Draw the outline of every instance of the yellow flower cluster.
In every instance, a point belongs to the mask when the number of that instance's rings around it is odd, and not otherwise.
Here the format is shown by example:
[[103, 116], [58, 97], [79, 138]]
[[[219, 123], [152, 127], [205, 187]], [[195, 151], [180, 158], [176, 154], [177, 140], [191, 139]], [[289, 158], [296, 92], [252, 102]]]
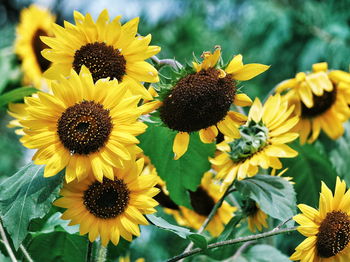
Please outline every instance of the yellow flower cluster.
[[[16, 131], [25, 147], [36, 150], [33, 158], [34, 164], [45, 165], [44, 176], [50, 177], [64, 171], [65, 181], [55, 205], [66, 209], [61, 218], [70, 220], [70, 225], [80, 224], [80, 234], [87, 234], [91, 243], [99, 236], [104, 247], [110, 241], [117, 246], [120, 236], [132, 242], [133, 235], [140, 236], [139, 225], [149, 224], [144, 215], [154, 213], [158, 203], [164, 207], [165, 212], [173, 215], [179, 225], [199, 229], [211, 212], [214, 206], [225, 194], [235, 181], [254, 176], [262, 170], [272, 175], [284, 167], [280, 158], [295, 158], [299, 153], [287, 145], [299, 137], [302, 144], [315, 142], [322, 130], [333, 140], [344, 134], [343, 123], [350, 118], [350, 74], [339, 70], [328, 70], [327, 63], [314, 64], [311, 73], [300, 72], [293, 78], [282, 82], [275, 88], [276, 94], [267, 97], [263, 103], [257, 98], [252, 101], [239, 87], [240, 82], [249, 80], [268, 70], [269, 66], [261, 64], [243, 64], [243, 55], [236, 55], [226, 64], [222, 63], [220, 46], [212, 52], [203, 52], [202, 62], [195, 61], [186, 70], [178, 67], [180, 75], [168, 90], [147, 89], [143, 83], [159, 83], [158, 71], [146, 60], [159, 53], [160, 47], [150, 45], [152, 35], [138, 36], [138, 17], [122, 24], [119, 16], [110, 21], [107, 10], [103, 10], [95, 22], [89, 14], [74, 13], [74, 24], [65, 21], [63, 27], [54, 23], [55, 17], [46, 10], [32, 6], [22, 12], [15, 49], [22, 62], [25, 83], [34, 85], [42, 91], [24, 99], [24, 104], [9, 105], [9, 114], [15, 118], [8, 126], [21, 128]], [[179, 206], [171, 200], [165, 185], [147, 158], [142, 153], [137, 136], [145, 132], [148, 126], [139, 119], [154, 110], [161, 123], [176, 133], [172, 146], [175, 161], [185, 156], [189, 146], [191, 133], [198, 132], [200, 139], [203, 143], [216, 143], [215, 156], [208, 158], [212, 168], [204, 174], [197, 190], [188, 192], [193, 210]], [[326, 261], [318, 258], [339, 257], [327, 261], [346, 261], [349, 238], [341, 245], [328, 234], [328, 227], [337, 226], [339, 232], [350, 230], [349, 207], [346, 198], [345, 183], [338, 179], [334, 198], [327, 187], [323, 184], [319, 211], [303, 205], [299, 206], [303, 213], [294, 218], [300, 225], [299, 231], [308, 238], [297, 248], [291, 259], [306, 261]], [[224, 201], [206, 228], [214, 238], [219, 236], [238, 208]], [[267, 226], [267, 216], [254, 201], [248, 199], [247, 225], [251, 231], [260, 230]], [[334, 221], [345, 224], [347, 228], [341, 229]], [[334, 245], [330, 249], [326, 238], [330, 238]], [[251, 106], [246, 116], [242, 107]]]
[[142, 98], [153, 100], [152, 96], [141, 82], [158, 82], [158, 71], [144, 60], [161, 51], [158, 46], [149, 46], [151, 36], [137, 36], [138, 17], [122, 25], [119, 17], [110, 21], [107, 10], [103, 11], [95, 23], [89, 14], [85, 16], [78, 12], [74, 13], [75, 25], [64, 22], [64, 28], [54, 23], [54, 18], [48, 11], [32, 6], [22, 12], [16, 47], [17, 54], [23, 59], [23, 69], [25, 73], [25, 80], [48, 92], [39, 92], [31, 97], [26, 97], [24, 104], [10, 105], [10, 114], [16, 118], [11, 124], [22, 128], [19, 134], [23, 135], [20, 140], [26, 148], [37, 149], [33, 159], [35, 164], [45, 165], [44, 177], [54, 176], [65, 169], [65, 183], [60, 193], [61, 197], [53, 204], [68, 209], [62, 214], [63, 219], [71, 220], [69, 225], [80, 224], [80, 234], [88, 233], [91, 243], [99, 236], [104, 247], [110, 240], [117, 246], [120, 236], [130, 241], [133, 235], [140, 236], [139, 224], [144, 225], [149, 224], [144, 215], [154, 213], [157, 202], [153, 198], [159, 191], [155, 186], [158, 178], [154, 175], [141, 175], [144, 163], [142, 159], [136, 161], [136, 155], [143, 151], [136, 145], [140, 141], [135, 137], [144, 132], [147, 126], [139, 120], [140, 116], [148, 111], [154, 110], [155, 103], [141, 103]]

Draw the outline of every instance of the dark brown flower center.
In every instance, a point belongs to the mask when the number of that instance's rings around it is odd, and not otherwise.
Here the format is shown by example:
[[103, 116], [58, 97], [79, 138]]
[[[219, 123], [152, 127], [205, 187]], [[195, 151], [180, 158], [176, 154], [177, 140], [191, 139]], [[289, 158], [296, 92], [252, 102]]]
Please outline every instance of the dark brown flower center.
[[313, 107], [309, 108], [307, 107], [302, 103], [301, 102], [302, 108], [302, 117], [307, 118], [312, 118], [322, 114], [328, 110], [334, 103], [336, 99], [336, 88], [335, 85], [333, 91], [329, 92], [324, 91], [324, 94], [321, 96], [317, 96], [313, 94], [313, 99], [314, 103]]
[[88, 211], [96, 217], [106, 219], [110, 218], [114, 218], [123, 213], [128, 205], [130, 197], [130, 192], [125, 183], [121, 180], [117, 179], [113, 181], [105, 178], [102, 184], [97, 181], [90, 185], [88, 189], [84, 193], [83, 198], [84, 204]]
[[259, 208], [257, 206], [255, 201], [251, 199], [248, 199], [243, 201], [243, 208], [242, 208], [244, 213], [248, 216], [252, 217], [256, 215], [259, 210]]
[[317, 240], [316, 244], [318, 255], [323, 258], [328, 258], [334, 256], [345, 248], [348, 244], [350, 240], [350, 217], [346, 213], [339, 211], [333, 211], [328, 213], [326, 217], [322, 222], [319, 228], [319, 232], [317, 235]]
[[42, 72], [46, 71], [49, 67], [50, 66], [50, 62], [41, 55], [41, 51], [47, 48], [49, 48], [46, 44], [41, 41], [40, 36], [47, 36], [47, 32], [41, 29], [38, 29], [34, 34], [32, 40], [32, 45], [33, 49], [37, 62], [39, 65], [41, 72]]
[[102, 105], [94, 102], [95, 101], [84, 101], [67, 108], [66, 110], [61, 116], [57, 124], [59, 138], [63, 145], [73, 154], [81, 154], [86, 155], [98, 151], [107, 141], [113, 126], [111, 118], [109, 114], [109, 110], [104, 109]]
[[172, 90], [169, 96], [164, 99], [162, 107], [160, 109], [160, 116], [163, 122], [171, 129], [184, 132], [194, 132], [215, 125], [225, 117], [233, 101], [236, 90], [236, 84], [230, 75], [227, 75], [223, 78], [219, 78], [219, 70], [212, 68], [188, 75], [177, 82], [175, 86]]
[[212, 197], [201, 187], [199, 187], [195, 192], [189, 191], [190, 195], [191, 204], [195, 212], [203, 216], [208, 216], [213, 208], [215, 204], [215, 203]]
[[79, 73], [82, 65], [85, 65], [90, 71], [93, 77], [94, 82], [100, 79], [110, 77], [110, 79], [116, 79], [121, 82], [126, 72], [126, 61], [123, 55], [121, 55], [120, 51], [112, 46], [108, 46], [104, 43], [96, 42], [94, 43], [89, 43], [83, 46], [75, 52], [74, 58], [73, 65], [74, 70]]
[[179, 210], [179, 206], [174, 202], [171, 199], [162, 189], [163, 188], [159, 185], [157, 185], [155, 186], [161, 190], [154, 198], [162, 207], [163, 207], [175, 210]]

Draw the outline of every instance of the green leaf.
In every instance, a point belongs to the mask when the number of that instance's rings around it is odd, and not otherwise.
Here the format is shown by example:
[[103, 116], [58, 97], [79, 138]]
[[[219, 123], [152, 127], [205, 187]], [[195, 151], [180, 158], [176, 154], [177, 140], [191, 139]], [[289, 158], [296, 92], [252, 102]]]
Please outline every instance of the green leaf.
[[[324, 152], [327, 154], [332, 166], [333, 166], [339, 176], [346, 180], [346, 184], [350, 185], [350, 178], [348, 174], [350, 169], [350, 162], [348, 161], [350, 158], [350, 122], [346, 122], [344, 125], [345, 130], [344, 135], [336, 140], [333, 140], [325, 136], [320, 136], [320, 141], [325, 148]], [[333, 177], [333, 184], [336, 178]]]
[[42, 218], [50, 209], [52, 201], [56, 198], [63, 177], [62, 173], [52, 177], [48, 178], [43, 177], [44, 166], [35, 165], [31, 162], [19, 170], [17, 173], [3, 181], [0, 185], [0, 210], [3, 223], [11, 237], [15, 248], [17, 249], [26, 236], [28, 231], [28, 226], [30, 221], [35, 218]]
[[41, 234], [33, 238], [27, 245], [27, 249], [34, 261], [57, 262], [64, 262], [69, 261], [80, 262], [84, 262], [85, 260], [88, 242], [86, 238], [82, 236], [76, 235], [72, 235], [67, 233], [61, 232], [53, 232], [46, 234]]
[[120, 238], [118, 245], [116, 246], [110, 242], [109, 243], [107, 247], [107, 262], [113, 262], [118, 261], [117, 259], [118, 257], [122, 257], [128, 255], [129, 250], [131, 242], [128, 241], [123, 238]]
[[192, 241], [195, 245], [203, 249], [206, 249], [208, 244], [207, 241], [204, 236], [203, 236], [199, 234], [190, 234], [188, 237], [188, 239]]
[[8, 103], [17, 101], [22, 99], [26, 96], [28, 96], [39, 91], [37, 89], [33, 87], [20, 87], [22, 88], [17, 88], [13, 90], [0, 95], [0, 106], [3, 106], [8, 104]]
[[257, 202], [260, 207], [264, 212], [272, 217], [277, 219], [283, 221], [287, 220], [295, 214], [296, 201], [295, 196], [295, 192], [292, 185], [288, 181], [281, 177], [276, 176], [264, 175], [256, 175], [256, 176], [239, 181], [235, 183], [237, 190], [245, 196], [250, 198]]
[[220, 235], [217, 240], [219, 241], [223, 241], [231, 238], [234, 236], [236, 227], [242, 219], [243, 218], [243, 214], [242, 213], [238, 211], [239, 212], [235, 212], [234, 218], [233, 216], [227, 225], [226, 223], [224, 230]]
[[[21, 76], [21, 71], [16, 61], [16, 56], [13, 52], [13, 48], [11, 47], [7, 47], [0, 50], [0, 94], [5, 90], [8, 85], [14, 85], [18, 83], [19, 84]], [[1, 28], [0, 33], [2, 37], [2, 38], [6, 38], [4, 35], [3, 28]]]
[[70, 226], [68, 225], [70, 221], [61, 219], [61, 215], [63, 215], [59, 212], [56, 212], [47, 219], [40, 229], [38, 229], [30, 235], [34, 236], [45, 233], [45, 234], [59, 231], [62, 232], [66, 232], [70, 234], [74, 234], [79, 232], [79, 225]]
[[[234, 218], [233, 216], [227, 225], [226, 223], [224, 230], [217, 239], [216, 237], [209, 242], [212, 243], [223, 241], [230, 239], [233, 239], [241, 235], [242, 232], [240, 232], [243, 227], [237, 227], [244, 215], [240, 212], [236, 212]], [[217, 260], [224, 260], [230, 258], [236, 252], [240, 245], [236, 244], [238, 245], [232, 245], [220, 247], [221, 248], [211, 249], [205, 251], [205, 254], [210, 257]]]
[[318, 198], [321, 187], [321, 181], [324, 181], [330, 188], [334, 188], [337, 174], [334, 169], [329, 159], [321, 145], [317, 143], [312, 145], [306, 144], [302, 146], [298, 143], [294, 143], [292, 147], [299, 153], [297, 157], [292, 159], [283, 159], [283, 166], [289, 167], [288, 174], [292, 176], [295, 183], [295, 190], [297, 194], [297, 202], [306, 204], [314, 207], [318, 206]]
[[205, 144], [201, 142], [197, 133], [191, 134], [188, 150], [179, 160], [174, 160], [172, 149], [173, 142], [176, 132], [173, 131], [156, 123], [147, 123], [148, 127], [147, 131], [138, 138], [141, 140], [140, 146], [144, 151], [145, 155], [150, 157], [152, 164], [156, 167], [158, 174], [167, 184], [167, 188], [170, 194], [171, 199], [179, 205], [185, 206], [191, 208], [189, 197], [187, 190], [195, 191], [200, 183], [204, 172], [210, 169], [210, 164], [208, 161], [208, 156], [213, 156], [215, 149], [215, 144]]
[[193, 233], [188, 229], [183, 227], [172, 225], [162, 218], [154, 215], [146, 215], [147, 219], [154, 225], [159, 228], [163, 230], [166, 230], [172, 232], [176, 234], [182, 238], [191, 240], [194, 244], [198, 246], [198, 247], [205, 248], [207, 247], [207, 241], [205, 237], [199, 234]]
[[246, 259], [250, 262], [277, 262], [275, 261], [282, 262], [290, 262], [289, 258], [278, 250], [272, 246], [263, 244], [259, 244], [261, 245], [256, 245], [249, 249], [249, 250], [243, 257], [248, 258]]

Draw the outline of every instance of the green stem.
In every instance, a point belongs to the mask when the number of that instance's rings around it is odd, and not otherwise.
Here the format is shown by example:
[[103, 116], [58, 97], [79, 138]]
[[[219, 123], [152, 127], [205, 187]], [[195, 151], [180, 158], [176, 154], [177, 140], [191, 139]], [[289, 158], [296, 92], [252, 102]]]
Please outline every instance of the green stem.
[[237, 238], [214, 243], [208, 245], [207, 249], [196, 248], [187, 252], [185, 252], [177, 256], [171, 258], [166, 261], [169, 262], [173, 262], [178, 261], [183, 258], [191, 256], [198, 253], [201, 253], [209, 249], [217, 248], [225, 246], [251, 241], [276, 235], [295, 231], [297, 227], [291, 227], [293, 228], [288, 228], [278, 229], [276, 228], [270, 231], [264, 233]]
[[174, 68], [175, 69], [181, 69], [183, 67], [177, 60], [173, 59], [160, 59], [156, 56], [152, 56], [151, 59], [152, 60], [156, 63], [161, 66], [162, 65], [168, 65]]
[[29, 262], [34, 262], [34, 261], [31, 257], [28, 252], [22, 244], [21, 243], [20, 248], [24, 256], [27, 260]]
[[[220, 201], [216, 202], [213, 208], [208, 216], [197, 232], [197, 234], [201, 234], [208, 225], [215, 215], [217, 211], [221, 206], [227, 195], [232, 192], [231, 189], [232, 183], [226, 190], [225, 192], [219, 200]], [[193, 246], [194, 245], [192, 241], [186, 248], [184, 251], [185, 252], [190, 251]]]
[[94, 261], [92, 251], [93, 253], [93, 243], [95, 242], [90, 242], [89, 239], [87, 239], [88, 243], [86, 257], [86, 262], [92, 262]]
[[98, 252], [97, 262], [104, 262], [106, 261], [107, 253], [107, 248], [105, 247], [101, 244]]
[[17, 262], [17, 260], [15, 256], [7, 239], [5, 231], [2, 225], [2, 221], [0, 217], [0, 234], [8, 254], [12, 262]]

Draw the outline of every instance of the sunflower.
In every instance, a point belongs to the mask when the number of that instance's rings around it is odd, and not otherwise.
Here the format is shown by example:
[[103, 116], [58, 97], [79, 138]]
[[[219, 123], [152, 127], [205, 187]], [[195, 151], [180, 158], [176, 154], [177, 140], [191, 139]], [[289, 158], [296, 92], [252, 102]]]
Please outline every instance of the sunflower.
[[[127, 256], [123, 257], [119, 257], [119, 258], [118, 262], [131, 262], [130, 257], [128, 254]], [[136, 262], [145, 262], [145, 259], [143, 258], [139, 258], [134, 261]]]
[[[251, 199], [246, 199], [248, 200], [243, 201], [243, 210], [247, 217], [249, 230], [255, 234], [256, 230], [260, 231], [264, 228], [268, 228], [268, 224], [267, 219], [268, 219], [268, 215], [260, 209], [259, 205], [253, 200]], [[282, 176], [288, 169], [288, 167], [277, 174], [277, 176], [282, 177]], [[292, 178], [293, 177], [284, 177], [282, 178], [288, 181], [292, 184], [295, 182], [291, 182]], [[271, 176], [276, 176], [276, 169], [272, 169], [271, 174]]]
[[23, 129], [23, 125], [20, 123], [20, 119], [23, 119], [28, 116], [27, 110], [26, 109], [27, 105], [23, 103], [15, 103], [17, 104], [10, 103], [8, 106], [8, 112], [14, 119], [10, 121], [7, 127], [12, 128], [16, 128], [15, 133], [22, 136], [26, 134], [24, 133]]
[[253, 200], [249, 199], [250, 200], [245, 201], [243, 207], [244, 213], [247, 215], [248, 225], [249, 230], [253, 233], [257, 231], [255, 230], [262, 231], [263, 227], [268, 228], [267, 218], [268, 218], [267, 214], [261, 210], [258, 204]]
[[299, 260], [302, 262], [329, 262], [350, 261], [350, 202], [350, 190], [346, 190], [346, 183], [337, 177], [334, 196], [330, 189], [322, 182], [319, 204], [319, 210], [303, 204], [297, 205], [303, 214], [295, 215], [293, 219], [300, 225], [297, 230], [303, 235], [307, 237], [303, 242], [296, 247], [295, 253], [291, 256], [290, 260]]
[[250, 98], [243, 93], [237, 94], [237, 81], [243, 81], [248, 80], [258, 75], [267, 70], [269, 66], [258, 64], [249, 64], [243, 65], [242, 59], [242, 55], [235, 56], [226, 67], [220, 66], [218, 62], [221, 56], [221, 49], [217, 48], [214, 53], [205, 52], [203, 55], [204, 59], [201, 64], [194, 62], [192, 68], [185, 72], [185, 75], [175, 82], [164, 99], [162, 105], [159, 109], [162, 122], [171, 129], [177, 131], [173, 145], [174, 159], [179, 159], [187, 150], [190, 138], [190, 133], [199, 131], [201, 141], [205, 143], [212, 143], [219, 131], [234, 138], [239, 138], [238, 126], [245, 122], [246, 118], [244, 115], [230, 110], [230, 106], [233, 104], [237, 106], [246, 106], [251, 104]]
[[35, 5], [31, 5], [31, 6], [22, 10], [20, 16], [20, 21], [17, 27], [17, 36], [15, 44], [15, 51], [16, 53], [22, 61], [22, 69], [24, 73], [24, 80], [25, 84], [34, 84], [35, 87], [43, 89], [47, 88], [47, 83], [43, 76], [43, 72], [49, 68], [50, 62], [41, 55], [41, 51], [48, 47], [40, 40], [41, 36], [52, 36], [52, 25], [55, 21], [55, 16], [45, 9]]
[[137, 224], [148, 225], [146, 218], [142, 215], [156, 212], [155, 207], [158, 203], [153, 198], [160, 190], [154, 187], [157, 181], [157, 177], [153, 175], [140, 175], [143, 165], [143, 159], [134, 162], [130, 161], [123, 169], [119, 169], [113, 168], [113, 179], [104, 178], [102, 182], [98, 180], [90, 173], [85, 180], [79, 181], [76, 180], [69, 184], [65, 183], [60, 193], [62, 197], [54, 202], [54, 205], [68, 209], [62, 214], [62, 219], [71, 221], [69, 225], [80, 224], [80, 235], [88, 233], [89, 241], [93, 242], [100, 235], [102, 244], [105, 247], [111, 239], [113, 244], [117, 245], [121, 236], [128, 241], [132, 241], [132, 235], [139, 236], [141, 232]]
[[[193, 210], [180, 206], [181, 216], [174, 217], [178, 224], [183, 226], [187, 226], [198, 230], [204, 222], [210, 213], [214, 206], [217, 201], [223, 196], [224, 192], [220, 190], [220, 186], [217, 182], [213, 180], [213, 173], [209, 171], [204, 174], [202, 179], [201, 184], [195, 192], [189, 191], [189, 193]], [[221, 206], [217, 211], [213, 218], [205, 229], [214, 237], [219, 236], [224, 229], [224, 227], [230, 220], [233, 216], [237, 208], [230, 205], [228, 202], [224, 201]]]
[[350, 115], [350, 110], [348, 106], [350, 103], [350, 74], [339, 70], [328, 70], [328, 63], [319, 63], [313, 65], [313, 71], [307, 74], [303, 72], [297, 74], [295, 78], [284, 81], [277, 86], [277, 92], [281, 92], [288, 91], [283, 98], [288, 100], [290, 104], [295, 104], [295, 109], [294, 114], [300, 116], [300, 121], [296, 128], [300, 135], [300, 141], [303, 145], [305, 142], [312, 143], [317, 139], [322, 129], [331, 139], [338, 139], [344, 132], [343, 123], [349, 119]]
[[27, 114], [19, 121], [23, 128], [25, 135], [20, 139], [24, 146], [33, 149], [38, 149], [33, 158], [35, 164], [46, 164], [44, 172], [45, 177], [53, 176], [66, 167], [66, 181], [69, 182], [77, 178], [81, 180], [91, 171], [100, 182], [104, 176], [113, 180], [113, 167], [124, 167], [124, 162], [133, 159], [135, 154], [141, 151], [135, 144], [139, 142], [135, 136], [145, 131], [146, 125], [137, 121], [142, 111], [137, 105], [141, 96], [130, 96], [125, 87], [128, 83], [118, 84], [117, 80], [110, 81], [100, 80], [94, 84], [92, 77], [87, 68], [83, 67], [79, 75], [73, 70], [68, 78], [62, 76], [60, 82], [52, 83], [52, 94], [39, 92], [36, 97], [26, 97], [25, 101]]
[[145, 37], [137, 36], [139, 18], [133, 19], [123, 25], [119, 21], [121, 16], [116, 17], [113, 21], [109, 20], [108, 10], [103, 10], [95, 23], [89, 13], [85, 16], [75, 10], [74, 15], [75, 25], [64, 21], [64, 27], [54, 24], [53, 27], [54, 37], [41, 37], [42, 41], [48, 45], [51, 49], [45, 49], [41, 54], [47, 59], [52, 62], [52, 66], [43, 74], [50, 79], [55, 79], [62, 74], [68, 76], [72, 67], [77, 73], [84, 64], [91, 72], [95, 83], [98, 79], [105, 78], [116, 79], [120, 82], [127, 80], [131, 82], [130, 89], [132, 93], [141, 95], [146, 99], [151, 99], [153, 98], [140, 82], [159, 82], [157, 70], [144, 60], [156, 54], [160, 51], [160, 47], [156, 46], [149, 46], [151, 39], [151, 34]]
[[240, 180], [248, 176], [253, 176], [258, 173], [259, 166], [265, 169], [270, 167], [274, 169], [281, 169], [282, 165], [279, 159], [280, 157], [289, 158], [295, 157], [298, 153], [286, 144], [296, 139], [299, 134], [289, 131], [296, 125], [299, 120], [297, 116], [290, 117], [294, 109], [294, 106], [289, 107], [287, 101], [282, 101], [280, 94], [269, 97], [264, 106], [263, 106], [258, 98], [256, 98], [249, 112], [247, 123], [238, 129], [241, 134], [240, 138], [232, 141], [232, 139], [220, 143], [216, 148], [221, 152], [209, 160], [217, 171], [217, 179], [223, 179], [223, 187], [230, 185], [236, 178]]

